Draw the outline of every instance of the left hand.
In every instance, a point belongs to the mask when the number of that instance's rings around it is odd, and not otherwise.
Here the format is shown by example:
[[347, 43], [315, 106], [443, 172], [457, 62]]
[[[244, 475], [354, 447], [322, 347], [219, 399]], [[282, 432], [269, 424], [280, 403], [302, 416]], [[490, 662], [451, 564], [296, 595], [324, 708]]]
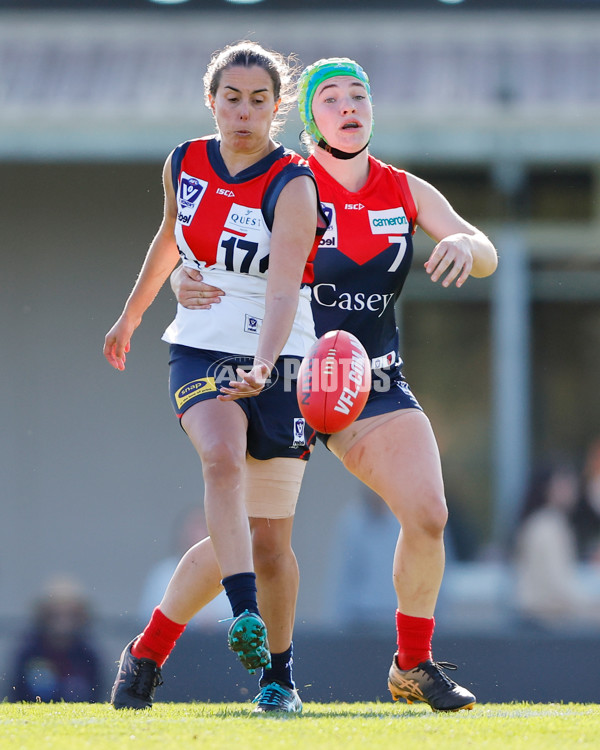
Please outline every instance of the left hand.
[[463, 233], [447, 236], [437, 244], [428, 260], [424, 265], [433, 282], [437, 282], [446, 273], [442, 286], [449, 287], [455, 279], [457, 287], [461, 287], [468, 278], [473, 267], [473, 256], [470, 235]]
[[225, 291], [204, 283], [202, 275], [199, 270], [180, 265], [172, 273], [170, 279], [171, 286], [175, 294], [177, 301], [185, 308], [195, 310], [201, 310], [210, 309], [212, 305], [220, 303], [220, 297], [225, 295]]
[[270, 374], [270, 369], [267, 364], [255, 364], [251, 370], [247, 372], [239, 367], [235, 372], [241, 380], [235, 381], [230, 381], [228, 385], [220, 388], [220, 394], [217, 399], [223, 401], [233, 401], [242, 398], [246, 398], [256, 396], [262, 391], [267, 380]]

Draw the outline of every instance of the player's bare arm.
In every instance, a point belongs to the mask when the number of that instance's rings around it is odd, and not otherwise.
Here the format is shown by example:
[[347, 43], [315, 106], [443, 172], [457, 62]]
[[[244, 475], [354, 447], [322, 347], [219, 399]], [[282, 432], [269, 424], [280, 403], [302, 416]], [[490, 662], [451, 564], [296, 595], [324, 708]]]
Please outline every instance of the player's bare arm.
[[109, 363], [119, 371], [125, 370], [126, 356], [130, 349], [130, 341], [134, 331], [140, 325], [143, 315], [153, 301], [176, 264], [179, 257], [174, 232], [176, 213], [176, 202], [170, 174], [170, 164], [171, 160], [169, 155], [163, 170], [163, 180], [165, 196], [163, 220], [148, 250], [139, 275], [131, 293], [118, 320], [106, 335], [103, 352]]
[[443, 278], [442, 284], [445, 288], [456, 282], [457, 287], [462, 286], [469, 276], [480, 278], [491, 275], [497, 267], [497, 253], [492, 243], [486, 235], [461, 217], [452, 207], [446, 198], [434, 187], [425, 181], [409, 174], [408, 180], [417, 208], [417, 224], [437, 243], [425, 265], [426, 270], [434, 283]]

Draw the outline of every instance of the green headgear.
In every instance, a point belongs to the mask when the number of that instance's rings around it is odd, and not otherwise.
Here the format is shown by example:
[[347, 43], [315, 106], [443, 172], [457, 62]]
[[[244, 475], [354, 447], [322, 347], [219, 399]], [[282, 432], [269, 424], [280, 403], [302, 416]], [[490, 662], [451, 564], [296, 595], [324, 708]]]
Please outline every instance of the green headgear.
[[298, 81], [298, 104], [301, 118], [307, 133], [317, 142], [325, 140], [314, 122], [312, 110], [312, 100], [319, 85], [329, 78], [346, 75], [357, 78], [365, 85], [369, 98], [371, 99], [370, 86], [368, 76], [361, 66], [353, 60], [348, 58], [327, 58], [319, 60], [305, 68]]

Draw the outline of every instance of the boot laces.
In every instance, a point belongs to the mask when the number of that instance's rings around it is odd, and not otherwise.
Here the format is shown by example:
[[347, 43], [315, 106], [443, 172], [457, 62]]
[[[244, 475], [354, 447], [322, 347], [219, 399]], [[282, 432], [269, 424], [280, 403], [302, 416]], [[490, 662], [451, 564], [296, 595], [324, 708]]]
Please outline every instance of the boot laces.
[[459, 669], [455, 664], [443, 661], [437, 662], [432, 661], [420, 668], [435, 681], [441, 680], [449, 687], [453, 687], [455, 683], [446, 675], [443, 669], [455, 670]]
[[160, 668], [149, 660], [142, 660], [139, 665], [130, 689], [138, 696], [148, 699], [154, 689], [163, 684]]
[[258, 695], [253, 700], [253, 702], [278, 708], [286, 708], [287, 704], [289, 701], [289, 691], [278, 683], [276, 682], [272, 682], [262, 688]]

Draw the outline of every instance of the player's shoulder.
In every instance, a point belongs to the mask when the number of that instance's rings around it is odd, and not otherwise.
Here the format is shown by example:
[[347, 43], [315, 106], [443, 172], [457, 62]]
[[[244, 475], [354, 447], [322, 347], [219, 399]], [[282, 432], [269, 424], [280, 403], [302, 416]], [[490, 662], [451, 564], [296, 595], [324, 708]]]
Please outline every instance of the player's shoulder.
[[408, 210], [411, 218], [416, 218], [416, 203], [414, 191], [416, 186], [413, 180], [413, 176], [407, 171], [369, 155], [370, 165], [370, 170], [369, 183], [372, 190], [390, 197], [393, 195], [398, 196]]
[[408, 178], [409, 173], [404, 170], [389, 163], [383, 161], [369, 154], [370, 171], [373, 175], [382, 175], [396, 182], [401, 181], [401, 182]]
[[167, 161], [176, 162], [181, 162], [186, 155], [195, 155], [200, 151], [204, 152], [206, 150], [209, 141], [214, 141], [215, 137], [214, 135], [210, 136], [205, 136], [193, 139], [186, 140], [176, 145], [168, 156]]
[[173, 185], [177, 185], [179, 176], [185, 165], [185, 169], [193, 169], [199, 165], [203, 165], [207, 160], [207, 150], [209, 143], [214, 142], [216, 136], [212, 135], [184, 141], [178, 144], [171, 152], [165, 161], [164, 170], [164, 174], [169, 174]]
[[410, 192], [417, 205], [424, 200], [430, 197], [435, 197], [440, 195], [439, 190], [433, 185], [426, 180], [410, 172], [405, 172], [405, 178]]
[[295, 182], [294, 178], [304, 176], [309, 178], [314, 181], [315, 176], [308, 162], [304, 157], [293, 150], [280, 146], [278, 158], [274, 158], [269, 171], [273, 184], [282, 187], [293, 181]]
[[292, 168], [298, 167], [312, 172], [308, 159], [294, 150], [286, 147], [282, 147], [281, 154], [281, 158], [284, 159], [287, 164], [293, 165]]
[[198, 148], [202, 149], [206, 148], [209, 142], [217, 140], [215, 135], [208, 135], [183, 141], [176, 145], [172, 152], [184, 150], [186, 151], [191, 148], [194, 149]]

